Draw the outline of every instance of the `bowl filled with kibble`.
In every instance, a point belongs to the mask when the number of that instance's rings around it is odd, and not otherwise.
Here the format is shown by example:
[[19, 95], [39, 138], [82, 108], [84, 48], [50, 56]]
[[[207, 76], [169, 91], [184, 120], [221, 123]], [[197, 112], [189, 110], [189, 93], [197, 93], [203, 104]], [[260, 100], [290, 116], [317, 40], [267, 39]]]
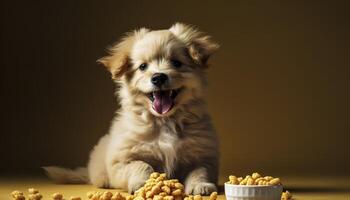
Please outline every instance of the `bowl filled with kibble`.
[[275, 178], [271, 176], [263, 176], [258, 173], [254, 173], [251, 175], [247, 175], [245, 178], [241, 177], [237, 177], [233, 175], [229, 176], [229, 181], [225, 183], [225, 194], [227, 200], [281, 200], [283, 188], [282, 184], [279, 178]]

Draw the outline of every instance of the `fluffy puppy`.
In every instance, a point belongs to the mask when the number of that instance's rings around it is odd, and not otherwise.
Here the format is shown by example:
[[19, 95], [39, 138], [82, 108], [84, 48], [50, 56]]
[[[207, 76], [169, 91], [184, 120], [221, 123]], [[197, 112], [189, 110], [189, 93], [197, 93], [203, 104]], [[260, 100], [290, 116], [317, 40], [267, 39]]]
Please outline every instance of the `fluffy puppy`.
[[187, 25], [177, 23], [169, 29], [152, 31], [144, 28], [129, 33], [119, 42], [110, 48], [110, 54], [98, 60], [111, 72], [113, 80], [119, 85], [117, 94], [121, 107], [117, 115], [113, 120], [109, 133], [102, 137], [91, 153], [89, 162], [86, 170], [82, 169], [72, 170], [55, 167], [45, 167], [49, 176], [57, 182], [68, 183], [89, 182], [98, 187], [106, 187], [127, 189], [131, 193], [142, 186], [153, 171], [164, 172], [171, 178], [176, 178], [185, 183], [185, 193], [190, 194], [200, 194], [205, 195], [217, 190], [218, 162], [219, 157], [217, 136], [214, 131], [204, 98], [204, 94], [206, 87], [206, 71], [208, 58], [217, 50], [218, 45], [210, 40], [210, 37]]

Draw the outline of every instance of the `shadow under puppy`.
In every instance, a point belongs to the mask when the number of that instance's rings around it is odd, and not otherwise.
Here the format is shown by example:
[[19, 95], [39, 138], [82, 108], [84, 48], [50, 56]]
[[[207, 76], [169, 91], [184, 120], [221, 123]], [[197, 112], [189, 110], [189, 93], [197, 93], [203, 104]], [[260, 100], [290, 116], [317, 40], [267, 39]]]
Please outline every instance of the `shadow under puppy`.
[[207, 81], [206, 72], [208, 58], [217, 50], [218, 45], [210, 40], [210, 37], [187, 25], [181, 23], [177, 23], [167, 30], [157, 30], [153, 31], [143, 28], [129, 33], [119, 42], [110, 48], [110, 54], [98, 60], [105, 65], [112, 75], [113, 80], [120, 86], [117, 93], [121, 107], [113, 121], [109, 133], [101, 138], [91, 153], [87, 168], [81, 168], [74, 170], [56, 167], [44, 167], [49, 175], [54, 181], [62, 183], [91, 183], [98, 187], [108, 187], [126, 189], [131, 193], [135, 191], [143, 185], [153, 171], [164, 172], [171, 178], [176, 178], [184, 183], [186, 194], [200, 194], [205, 195], [217, 190], [219, 152], [218, 151], [218, 140], [212, 125], [210, 117], [207, 111], [204, 96]]

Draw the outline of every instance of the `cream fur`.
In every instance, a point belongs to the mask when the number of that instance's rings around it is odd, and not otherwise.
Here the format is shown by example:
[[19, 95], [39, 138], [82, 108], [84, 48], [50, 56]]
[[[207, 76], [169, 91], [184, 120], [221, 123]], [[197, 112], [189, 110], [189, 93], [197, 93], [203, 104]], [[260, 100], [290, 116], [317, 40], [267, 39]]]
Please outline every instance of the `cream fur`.
[[[206, 88], [206, 69], [208, 59], [218, 47], [209, 37], [199, 32], [194, 28], [177, 22], [169, 30], [151, 31], [145, 28], [128, 34], [122, 41], [113, 46], [110, 51], [110, 55], [98, 60], [109, 69], [115, 81], [120, 87], [117, 93], [121, 107], [113, 121], [108, 134], [101, 139], [91, 152], [88, 164], [88, 176], [91, 183], [98, 187], [107, 187], [127, 189], [129, 192], [133, 192], [143, 185], [145, 181], [153, 171], [164, 172], [170, 177], [179, 179], [185, 183], [185, 191], [189, 194], [208, 194], [216, 189], [219, 153], [218, 148], [218, 140], [205, 105], [204, 92]], [[145, 94], [156, 90], [150, 81], [151, 75], [160, 72], [169, 75], [169, 82], [164, 89], [183, 88], [175, 100], [175, 106], [166, 115], [160, 115], [152, 109], [151, 103]], [[177, 70], [172, 66], [170, 60], [175, 58], [182, 62], [183, 66]], [[138, 66], [145, 62], [149, 64], [147, 70], [143, 71], [138, 70]]]

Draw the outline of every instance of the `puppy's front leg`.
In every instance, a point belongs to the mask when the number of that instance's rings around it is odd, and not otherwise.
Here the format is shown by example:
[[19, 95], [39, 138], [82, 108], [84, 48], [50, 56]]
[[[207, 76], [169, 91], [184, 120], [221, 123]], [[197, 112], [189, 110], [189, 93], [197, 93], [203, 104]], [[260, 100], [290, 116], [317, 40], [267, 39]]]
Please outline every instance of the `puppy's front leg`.
[[154, 170], [153, 169], [150, 165], [145, 162], [141, 161], [132, 161], [128, 163], [117, 163], [113, 165], [110, 175], [112, 176], [110, 178], [111, 186], [115, 188], [121, 188], [128, 189], [128, 192], [131, 193], [135, 192], [138, 189], [143, 186], [143, 185], [150, 175]]
[[208, 195], [214, 191], [218, 191], [216, 185], [209, 180], [207, 168], [203, 167], [199, 167], [190, 172], [187, 176], [185, 180], [185, 192], [186, 194], [190, 194], [197, 195], [195, 194]]

